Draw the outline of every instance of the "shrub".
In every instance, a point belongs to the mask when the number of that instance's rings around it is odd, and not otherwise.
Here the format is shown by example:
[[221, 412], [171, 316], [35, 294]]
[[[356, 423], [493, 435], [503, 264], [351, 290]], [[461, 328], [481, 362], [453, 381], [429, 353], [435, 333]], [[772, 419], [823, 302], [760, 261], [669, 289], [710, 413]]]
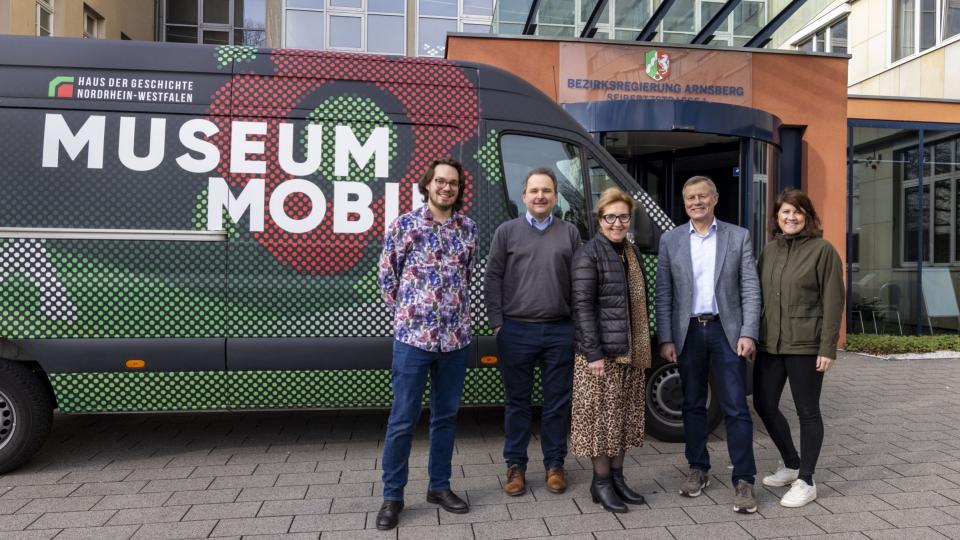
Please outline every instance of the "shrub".
[[848, 334], [844, 350], [851, 352], [861, 352], [880, 355], [933, 352], [943, 350], [960, 351], [960, 335], [910, 336], [876, 335], [868, 334]]

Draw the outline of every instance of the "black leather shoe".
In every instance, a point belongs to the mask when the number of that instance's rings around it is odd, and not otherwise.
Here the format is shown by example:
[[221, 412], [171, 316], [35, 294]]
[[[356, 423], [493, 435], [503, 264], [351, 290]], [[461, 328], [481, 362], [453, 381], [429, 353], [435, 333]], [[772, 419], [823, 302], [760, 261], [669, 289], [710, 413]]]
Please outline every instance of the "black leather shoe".
[[611, 475], [614, 491], [623, 502], [634, 505], [641, 505], [645, 503], [645, 498], [640, 494], [635, 492], [626, 484], [623, 473], [623, 469], [619, 469], [611, 468]]
[[610, 476], [602, 477], [595, 474], [593, 478], [590, 490], [593, 502], [601, 504], [602, 507], [609, 512], [622, 513], [628, 512], [628, 508], [618, 496], [614, 490]]
[[396, 527], [399, 521], [399, 515], [403, 509], [404, 505], [404, 501], [385, 500], [382, 505], [377, 515], [376, 526], [377, 530], [390, 530]]
[[426, 502], [434, 504], [438, 504], [445, 510], [452, 513], [460, 514], [464, 514], [468, 512], [469, 508], [468, 504], [449, 489], [444, 490], [428, 492], [426, 496]]

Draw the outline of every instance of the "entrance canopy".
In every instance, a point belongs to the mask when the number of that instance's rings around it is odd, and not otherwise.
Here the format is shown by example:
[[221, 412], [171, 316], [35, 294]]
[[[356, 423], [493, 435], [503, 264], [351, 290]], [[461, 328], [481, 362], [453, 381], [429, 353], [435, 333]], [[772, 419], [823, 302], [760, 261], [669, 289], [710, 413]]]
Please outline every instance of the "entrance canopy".
[[492, 33], [502, 35], [534, 35], [548, 37], [574, 37], [610, 40], [761, 48], [771, 43], [777, 47], [793, 32], [828, 4], [827, 0], [497, 0], [494, 12]]
[[591, 133], [629, 131], [692, 132], [745, 137], [779, 145], [781, 120], [772, 114], [758, 109], [730, 104], [695, 101], [619, 100], [615, 101], [598, 101], [563, 104], [564, 109], [580, 122]]

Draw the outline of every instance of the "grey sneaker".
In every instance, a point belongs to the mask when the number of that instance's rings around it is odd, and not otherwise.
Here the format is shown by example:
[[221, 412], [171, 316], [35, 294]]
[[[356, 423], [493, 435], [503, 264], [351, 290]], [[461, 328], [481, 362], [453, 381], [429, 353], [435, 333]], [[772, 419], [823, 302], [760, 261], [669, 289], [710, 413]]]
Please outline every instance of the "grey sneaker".
[[754, 496], [753, 485], [744, 480], [739, 480], [735, 488], [734, 511], [741, 513], [748, 514], [753, 513], [757, 511], [757, 504]]
[[691, 468], [688, 473], [687, 477], [679, 489], [679, 495], [693, 498], [698, 496], [702, 493], [702, 489], [710, 485], [709, 475], [704, 471]]

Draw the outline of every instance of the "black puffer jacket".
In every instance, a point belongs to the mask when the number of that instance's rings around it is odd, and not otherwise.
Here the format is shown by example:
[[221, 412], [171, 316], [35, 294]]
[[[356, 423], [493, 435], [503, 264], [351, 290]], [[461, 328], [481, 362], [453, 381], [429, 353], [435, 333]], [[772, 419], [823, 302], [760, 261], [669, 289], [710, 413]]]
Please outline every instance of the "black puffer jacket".
[[[572, 285], [573, 315], [576, 326], [576, 338], [577, 346], [590, 362], [606, 358], [627, 355], [629, 350], [629, 300], [625, 269], [622, 260], [609, 240], [600, 233], [576, 250], [572, 264]], [[627, 249], [633, 249], [639, 261], [642, 261], [639, 251], [634, 244], [627, 242]]]

